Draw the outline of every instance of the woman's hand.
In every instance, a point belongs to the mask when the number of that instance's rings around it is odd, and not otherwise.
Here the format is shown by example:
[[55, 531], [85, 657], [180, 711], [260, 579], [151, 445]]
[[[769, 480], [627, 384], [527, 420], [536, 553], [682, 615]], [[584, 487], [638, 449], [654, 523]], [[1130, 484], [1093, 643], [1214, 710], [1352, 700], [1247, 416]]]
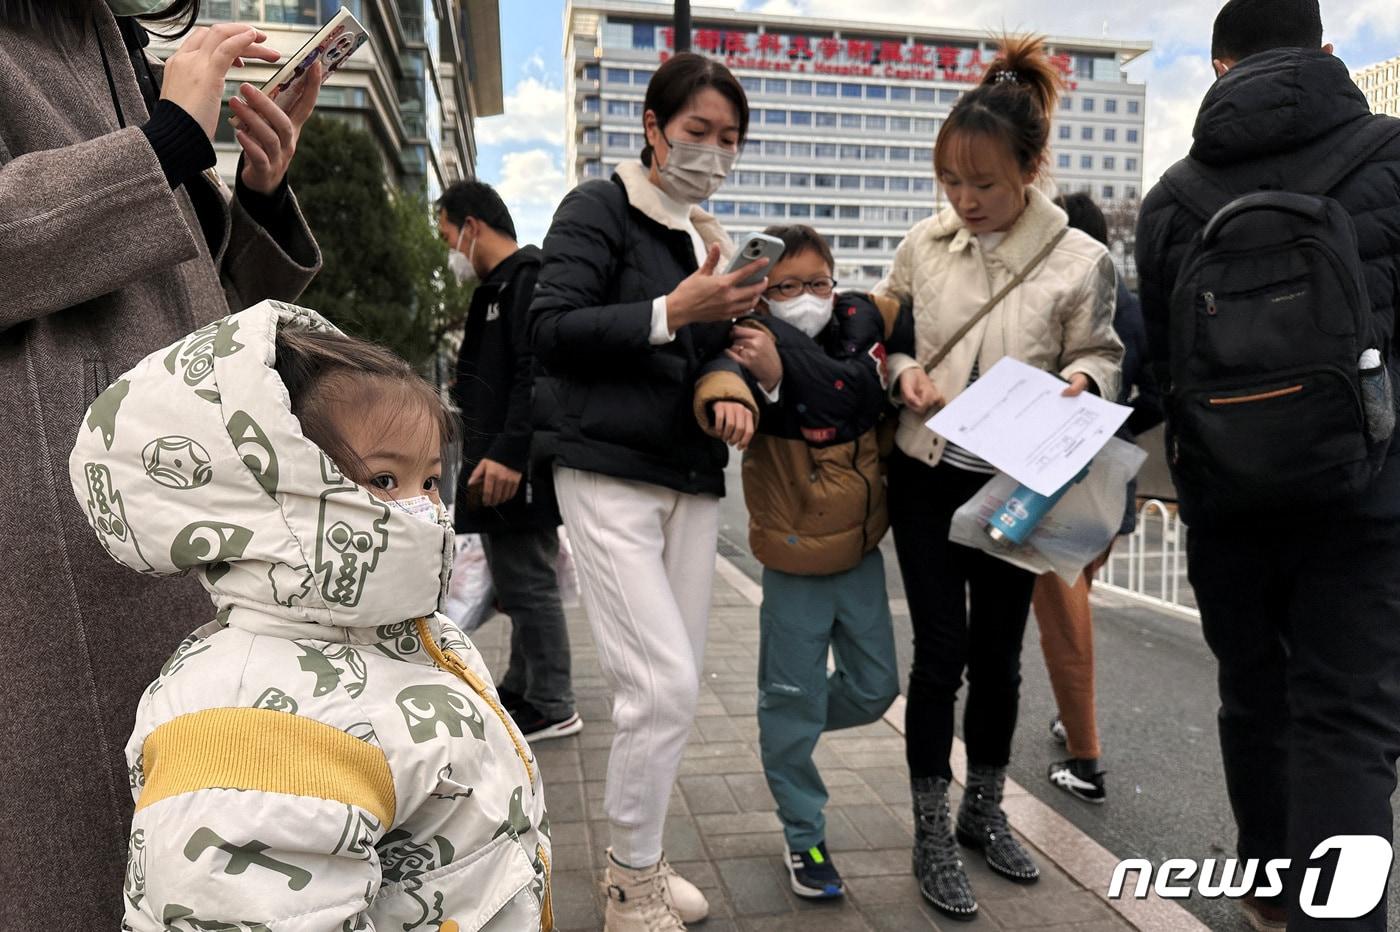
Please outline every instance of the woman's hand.
[[906, 407], [921, 416], [941, 407], [945, 404], [945, 399], [935, 386], [926, 372], [920, 367], [911, 367], [901, 374], [898, 384], [901, 398]]
[[1091, 384], [1089, 377], [1082, 373], [1073, 373], [1070, 378], [1068, 387], [1062, 392], [1062, 396], [1067, 397], [1075, 397], [1081, 394], [1089, 388]]
[[737, 283], [768, 265], [768, 259], [759, 259], [730, 274], [716, 274], [720, 256], [719, 245], [712, 245], [702, 266], [678, 285], [667, 297], [666, 304], [669, 330], [674, 333], [681, 327], [691, 323], [730, 320], [743, 315], [752, 309], [767, 286], [766, 278], [754, 285], [743, 287]]
[[766, 392], [772, 392], [782, 378], [782, 365], [772, 334], [765, 329], [749, 326], [738, 326], [733, 329], [734, 342], [726, 352], [726, 356], [748, 370], [759, 382]]
[[274, 63], [281, 57], [278, 52], [262, 44], [268, 39], [267, 34], [245, 24], [226, 23], [194, 29], [164, 66], [161, 97], [179, 106], [199, 124], [211, 141], [214, 137], [222, 104], [225, 79], [230, 67], [241, 67], [246, 57]]
[[243, 182], [249, 189], [262, 194], [271, 194], [282, 182], [295, 152], [301, 129], [314, 110], [321, 84], [322, 64], [318, 61], [309, 68], [298, 82], [298, 95], [288, 111], [283, 111], [279, 105], [252, 84], [245, 83], [240, 88], [241, 96], [230, 99], [231, 110], [241, 124], [235, 135], [244, 152]]
[[746, 449], [754, 434], [754, 420], [752, 412], [748, 407], [738, 402], [721, 401], [715, 403], [712, 408], [715, 430], [722, 441], [742, 451]]

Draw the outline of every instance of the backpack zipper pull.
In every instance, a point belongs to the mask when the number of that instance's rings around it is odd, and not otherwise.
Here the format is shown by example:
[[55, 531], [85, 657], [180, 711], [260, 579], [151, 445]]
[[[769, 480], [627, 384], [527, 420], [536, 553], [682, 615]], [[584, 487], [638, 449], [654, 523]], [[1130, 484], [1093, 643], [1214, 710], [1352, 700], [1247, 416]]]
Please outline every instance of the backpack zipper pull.
[[1205, 302], [1208, 316], [1217, 316], [1218, 310], [1215, 294], [1211, 291], [1206, 291], [1202, 293], [1202, 298]]

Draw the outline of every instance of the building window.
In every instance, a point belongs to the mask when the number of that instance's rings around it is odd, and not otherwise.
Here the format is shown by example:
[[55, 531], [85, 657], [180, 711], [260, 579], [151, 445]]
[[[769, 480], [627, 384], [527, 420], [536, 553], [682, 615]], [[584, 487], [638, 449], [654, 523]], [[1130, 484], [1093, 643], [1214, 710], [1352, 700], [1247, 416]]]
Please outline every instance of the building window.
[[606, 69], [606, 83], [615, 84], [629, 84], [631, 79], [630, 70], [622, 68], [610, 68]]
[[632, 85], [644, 87], [648, 85], [654, 73], [654, 70], [634, 70], [632, 73]]
[[767, 125], [787, 125], [787, 111], [783, 110], [773, 110], [772, 109], [764, 111], [764, 123]]
[[844, 83], [840, 85], [841, 95], [844, 98], [860, 98], [862, 95], [862, 87], [858, 84]]
[[764, 216], [768, 218], [785, 218], [787, 213], [785, 203], [768, 203], [764, 205]]
[[934, 180], [930, 177], [916, 177], [912, 179], [912, 190], [915, 192], [930, 192], [934, 190]]
[[817, 188], [834, 189], [836, 185], [836, 178], [835, 174], [821, 173], [814, 174], [814, 186]]
[[878, 251], [883, 248], [883, 238], [876, 236], [874, 237], [868, 236], [863, 239], [862, 249]]
[[784, 79], [766, 79], [764, 82], [764, 91], [768, 94], [786, 95], [788, 91], [788, 82]]
[[1137, 100], [1129, 100], [1127, 103], [1127, 112], [1130, 114], [1139, 114], [1140, 102]]
[[933, 160], [933, 149], [928, 147], [916, 147], [911, 150], [912, 160], [920, 163], [931, 164]]
[[1124, 167], [1126, 171], [1135, 172], [1138, 170], [1138, 160], [1134, 157], [1125, 159]]
[[861, 186], [861, 176], [855, 175], [841, 175], [839, 178], [839, 189], [844, 190], [859, 190]]
[[1104, 130], [1104, 141], [1111, 143], [1116, 142], [1116, 128], [1110, 127], [1106, 127]]
[[819, 143], [814, 145], [813, 154], [815, 159], [835, 159], [837, 155], [836, 144], [825, 144]]
[[889, 190], [893, 192], [905, 192], [909, 190], [910, 186], [910, 178], [902, 176], [889, 177], [888, 184]]
[[835, 215], [835, 209], [834, 205], [828, 204], [817, 204], [813, 206], [813, 216], [817, 219], [833, 219]]
[[606, 145], [608, 149], [628, 149], [631, 145], [631, 134], [627, 133], [611, 132], [606, 135]]
[[840, 147], [840, 158], [844, 160], [857, 160], [861, 158], [861, 146], [852, 144], [842, 144]]
[[1091, 97], [1082, 98], [1081, 108], [1083, 112], [1093, 112], [1095, 109], [1095, 99]]
[[890, 161], [899, 162], [905, 162], [909, 161], [910, 153], [909, 147], [897, 146], [893, 146], [889, 148], [889, 157]]
[[631, 102], [625, 100], [613, 99], [607, 101], [606, 111], [609, 116], [629, 116], [631, 113]]
[[950, 104], [955, 103], [961, 95], [960, 90], [950, 89], [940, 89], [938, 92], [938, 103]]
[[588, 160], [584, 166], [584, 177], [593, 178], [601, 177], [602, 171], [602, 166], [600, 162], [596, 160]]
[[913, 121], [913, 132], [922, 136], [931, 136], [937, 131], [937, 125], [935, 120], [931, 118], [915, 118]]
[[1104, 100], [1104, 111], [1107, 113], [1117, 113], [1117, 99], [1109, 98]]
[[863, 265], [861, 269], [862, 276], [867, 279], [878, 280], [884, 278], [884, 267], [877, 265]]
[[1107, 171], [1112, 171], [1116, 169], [1116, 159], [1112, 156], [1105, 156], [1103, 159], [1103, 169]]
[[1070, 126], [1066, 124], [1060, 124], [1058, 131], [1058, 135], [1060, 139], [1067, 140], [1071, 138], [1072, 134], [1072, 130]]
[[834, 113], [817, 111], [815, 114], [815, 125], [821, 127], [835, 127], [838, 123], [838, 115]]
[[767, 156], [787, 157], [787, 145], [785, 141], [777, 140], [766, 140], [763, 144], [763, 154]]
[[1081, 139], [1085, 141], [1092, 141], [1094, 137], [1094, 128], [1091, 126], [1085, 126], [1081, 128]]
[[1072, 98], [1067, 95], [1060, 98], [1059, 109], [1069, 111], [1073, 109], [1073, 103]]
[[852, 219], [856, 220], [860, 219], [860, 207], [857, 205], [841, 205], [838, 210], [838, 217], [841, 219]]
[[908, 102], [912, 99], [911, 87], [895, 86], [890, 89], [890, 101]]
[[935, 102], [935, 91], [931, 88], [915, 88], [915, 102], [920, 103], [931, 103]]
[[1129, 199], [1136, 199], [1138, 196], [1138, 188], [1130, 185], [1125, 188], [1125, 197]]
[[764, 185], [769, 188], [778, 187], [785, 187], [787, 183], [787, 177], [786, 173], [780, 172], [766, 172], [764, 175]]
[[797, 142], [790, 143], [790, 156], [793, 158], [812, 158], [812, 147], [811, 143]]
[[598, 113], [600, 106], [600, 98], [596, 96], [589, 96], [584, 98], [584, 109], [586, 113]]
[[1093, 159], [1091, 155], [1082, 155], [1080, 159], [1080, 168], [1084, 170], [1091, 170], [1093, 166]]
[[1104, 185], [1102, 188], [1102, 197], [1106, 200], [1113, 200], [1115, 197], [1115, 187], [1112, 185]]
[[756, 217], [761, 215], [761, 205], [756, 202], [740, 202], [738, 205], [738, 216], [749, 216]]
[[887, 119], [883, 116], [867, 116], [865, 119], [865, 130], [885, 131], [887, 124]]
[[1129, 129], [1126, 134], [1127, 142], [1132, 143], [1137, 143], [1139, 136], [1138, 130], [1134, 129]]
[[651, 50], [655, 48], [656, 28], [653, 24], [635, 23], [632, 27], [632, 48], [642, 50]]
[[813, 114], [809, 111], [791, 111], [791, 125], [796, 126], [808, 126], [812, 125]]
[[762, 174], [758, 171], [747, 170], [735, 172], [735, 178], [736, 184], [742, 187], [759, 186], [761, 183]]
[[583, 71], [584, 80], [595, 81], [599, 80], [601, 68], [598, 64], [594, 63], [585, 65]]
[[863, 150], [863, 158], [868, 161], [884, 161], [886, 157], [886, 148], [883, 146], [865, 146]]
[[865, 87], [865, 93], [866, 99], [883, 100], [887, 98], [887, 88], [883, 85], [870, 85]]
[[811, 209], [811, 205], [807, 204], [789, 204], [789, 216], [792, 218], [805, 218], [810, 216]]
[[582, 140], [585, 145], [598, 145], [601, 140], [601, 134], [599, 129], [595, 127], [584, 128]]
[[862, 118], [860, 114], [846, 113], [841, 115], [841, 127], [845, 129], [860, 129], [862, 125]]
[[803, 80], [794, 80], [790, 82], [790, 92], [792, 96], [811, 96], [813, 89], [812, 81]]
[[717, 216], [731, 216], [735, 214], [736, 208], [735, 202], [726, 200], [722, 201], [713, 201], [710, 212]]
[[852, 235], [841, 235], [836, 238], [837, 248], [841, 250], [854, 250], [859, 248], [860, 237]]
[[911, 129], [911, 118], [907, 117], [889, 117], [889, 128], [891, 132], [909, 132]]
[[762, 92], [762, 79], [755, 77], [745, 76], [741, 76], [740, 81], [741, 85], [747, 94], [757, 94]]
[[815, 82], [814, 85], [816, 96], [827, 97], [836, 97], [838, 94], [838, 85], [830, 82]]
[[865, 176], [864, 183], [865, 190], [874, 191], [884, 191], [886, 188], [886, 179], [882, 176]]
[[812, 177], [810, 173], [788, 173], [788, 182], [790, 187], [797, 188], [807, 188], [811, 186], [811, 181]]
[[1071, 156], [1068, 154], [1058, 154], [1057, 161], [1058, 167], [1062, 169], [1069, 169], [1071, 166]]

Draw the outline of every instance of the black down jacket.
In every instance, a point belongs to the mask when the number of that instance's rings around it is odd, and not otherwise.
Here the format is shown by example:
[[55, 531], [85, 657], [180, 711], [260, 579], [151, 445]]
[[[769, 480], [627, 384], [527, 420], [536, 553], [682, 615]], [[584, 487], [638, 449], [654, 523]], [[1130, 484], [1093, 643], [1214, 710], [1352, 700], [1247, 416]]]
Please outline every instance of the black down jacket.
[[[1229, 190], [1244, 193], [1265, 188], [1283, 189], [1349, 140], [1364, 120], [1389, 118], [1371, 116], [1367, 101], [1341, 60], [1322, 51], [1292, 48], [1267, 51], [1244, 59], [1213, 85], [1204, 100], [1195, 125], [1190, 156], [1212, 170]], [[1394, 334], [1396, 309], [1400, 306], [1400, 137], [1381, 148], [1329, 193], [1351, 214], [1356, 227], [1369, 296], [1379, 333]], [[1145, 198], [1138, 224], [1136, 251], [1141, 300], [1154, 370], [1164, 377], [1169, 365], [1169, 307], [1171, 294], [1187, 248], [1203, 222], [1160, 183]], [[1345, 512], [1359, 516], [1400, 517], [1400, 443], [1392, 443], [1390, 457], [1379, 479], [1360, 500], [1341, 506]], [[1278, 516], [1286, 521], [1298, 517], [1285, 507]]]
[[671, 342], [654, 346], [649, 342], [654, 299], [667, 294], [698, 268], [690, 234], [666, 226], [631, 203], [621, 176], [585, 183], [568, 194], [557, 210], [543, 245], [545, 255], [531, 309], [531, 335], [536, 355], [546, 370], [543, 389], [558, 401], [557, 434], [551, 438], [550, 452], [562, 466], [663, 486], [685, 493], [723, 494], [727, 447], [701, 430], [690, 410], [694, 385], [702, 367], [729, 346], [729, 322], [682, 326]]

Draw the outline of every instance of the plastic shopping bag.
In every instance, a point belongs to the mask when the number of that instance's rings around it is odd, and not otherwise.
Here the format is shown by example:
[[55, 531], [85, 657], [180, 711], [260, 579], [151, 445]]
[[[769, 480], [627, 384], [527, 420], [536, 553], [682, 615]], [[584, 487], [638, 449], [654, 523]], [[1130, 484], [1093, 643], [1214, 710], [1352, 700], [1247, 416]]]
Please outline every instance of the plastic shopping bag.
[[1092, 461], [1088, 475], [1070, 489], [1042, 521], [1024, 545], [1011, 547], [991, 541], [983, 528], [1021, 483], [1000, 472], [954, 514], [949, 536], [950, 541], [983, 551], [1038, 575], [1053, 571], [1072, 586], [1085, 567], [1109, 546], [1121, 526], [1126, 503], [1127, 485], [1146, 459], [1145, 451], [1133, 444], [1114, 437]]
[[480, 536], [475, 534], [457, 534], [456, 549], [446, 603], [446, 613], [464, 632], [470, 634], [494, 614], [494, 587]]

